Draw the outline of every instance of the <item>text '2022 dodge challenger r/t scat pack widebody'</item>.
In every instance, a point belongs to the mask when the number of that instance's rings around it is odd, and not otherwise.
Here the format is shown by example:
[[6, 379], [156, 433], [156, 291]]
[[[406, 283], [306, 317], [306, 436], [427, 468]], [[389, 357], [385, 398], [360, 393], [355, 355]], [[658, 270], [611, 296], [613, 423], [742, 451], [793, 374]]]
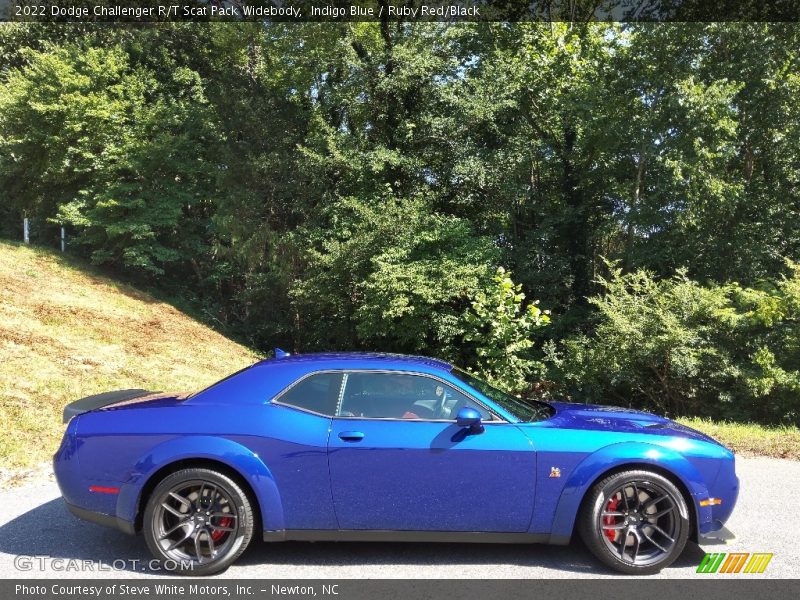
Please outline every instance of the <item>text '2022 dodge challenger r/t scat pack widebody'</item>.
[[566, 544], [576, 531], [600, 561], [626, 574], [650, 574], [670, 565], [688, 542], [721, 532], [736, 502], [738, 487], [733, 454], [713, 439], [667, 419], [644, 412], [603, 406], [520, 400], [448, 364], [434, 359], [386, 354], [334, 353], [290, 356], [278, 350], [276, 358], [259, 362], [193, 395], [176, 395], [127, 390], [88, 397], [66, 406], [67, 430], [54, 459], [55, 474], [69, 509], [79, 517], [143, 535], [154, 557], [195, 575], [217, 573], [232, 564], [255, 536], [268, 541], [292, 540], [530, 542]]

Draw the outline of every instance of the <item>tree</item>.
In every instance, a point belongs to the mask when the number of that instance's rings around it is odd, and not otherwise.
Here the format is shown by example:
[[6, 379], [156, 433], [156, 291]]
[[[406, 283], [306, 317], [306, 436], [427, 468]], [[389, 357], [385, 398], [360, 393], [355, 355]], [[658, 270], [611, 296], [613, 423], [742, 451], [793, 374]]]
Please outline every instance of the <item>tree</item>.
[[495, 253], [490, 241], [475, 234], [467, 221], [431, 213], [426, 203], [420, 199], [392, 200], [374, 208], [353, 198], [347, 198], [331, 205], [328, 211], [330, 228], [312, 232], [314, 243], [305, 256], [307, 264], [303, 277], [295, 281], [291, 293], [297, 311], [317, 327], [302, 326], [299, 332], [304, 347], [387, 349], [415, 353], [425, 352], [446, 358], [458, 353], [457, 342], [464, 330], [460, 317], [469, 297], [474, 295], [488, 275], [489, 266]]
[[106, 263], [142, 273], [162, 274], [166, 265], [180, 261], [190, 262], [202, 249], [202, 225], [195, 222], [207, 212], [211, 177], [203, 161], [204, 147], [210, 140], [203, 89], [197, 73], [178, 67], [165, 86], [148, 71], [135, 68], [124, 50], [65, 46], [50, 52], [29, 52], [26, 66], [11, 72], [0, 94], [1, 130], [0, 179], [12, 206], [26, 209], [27, 214], [75, 226], [75, 241], [87, 247], [96, 263]]
[[533, 337], [536, 332], [550, 322], [548, 311], [542, 311], [535, 302], [524, 303], [525, 297], [520, 284], [515, 284], [504, 268], [498, 266], [491, 285], [477, 292], [463, 318], [466, 325], [463, 339], [473, 344], [474, 361], [469, 365], [480, 376], [508, 390], [515, 392], [529, 391], [534, 385], [533, 377], [539, 379], [544, 372], [544, 364], [533, 357], [531, 351], [534, 345]]
[[675, 416], [694, 415], [797, 424], [800, 420], [800, 349], [797, 315], [800, 269], [793, 265], [795, 275], [749, 288], [735, 283], [713, 286], [702, 286], [688, 278], [685, 270], [662, 280], [642, 270], [624, 274], [619, 267], [611, 267], [611, 276], [600, 281], [605, 293], [590, 300], [598, 310], [597, 323], [591, 336], [577, 335], [562, 342], [559, 352], [550, 352], [551, 374], [558, 379], [566, 391], [588, 401], [615, 403], [652, 409]]

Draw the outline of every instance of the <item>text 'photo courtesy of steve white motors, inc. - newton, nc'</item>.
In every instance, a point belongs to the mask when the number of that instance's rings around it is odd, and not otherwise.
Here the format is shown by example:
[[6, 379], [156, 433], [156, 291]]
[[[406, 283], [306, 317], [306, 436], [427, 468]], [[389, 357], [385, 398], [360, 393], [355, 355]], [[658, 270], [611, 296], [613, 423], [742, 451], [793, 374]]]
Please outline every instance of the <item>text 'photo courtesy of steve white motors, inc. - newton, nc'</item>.
[[231, 584], [214, 584], [192, 583], [187, 584], [165, 583], [152, 583], [136, 584], [114, 583], [86, 585], [82, 584], [49, 583], [44, 585], [40, 584], [16, 584], [14, 590], [16, 596], [38, 597], [53, 596], [76, 597], [74, 596], [103, 598], [114, 597], [138, 597], [149, 596], [170, 597], [190, 595], [194, 598], [201, 597], [236, 597], [256, 595], [285, 596], [338, 596], [341, 592], [341, 584], [316, 582], [312, 584], [301, 584], [263, 583], [259, 585]]
[[[391, 5], [367, 6], [338, 6], [321, 3], [305, 7], [296, 6], [252, 5], [223, 2], [216, 4], [173, 4], [165, 2], [148, 6], [137, 6], [103, 5], [89, 6], [66, 4], [14, 4], [10, 15], [19, 18], [57, 18], [78, 19], [99, 18], [167, 19], [220, 18], [234, 19], [263, 18], [284, 18], [301, 20], [305, 18], [342, 19], [418, 18], [427, 19], [471, 18], [480, 17], [480, 7], [464, 5], [436, 5], [398, 6]], [[0, 0], [0, 9], [4, 3]]]

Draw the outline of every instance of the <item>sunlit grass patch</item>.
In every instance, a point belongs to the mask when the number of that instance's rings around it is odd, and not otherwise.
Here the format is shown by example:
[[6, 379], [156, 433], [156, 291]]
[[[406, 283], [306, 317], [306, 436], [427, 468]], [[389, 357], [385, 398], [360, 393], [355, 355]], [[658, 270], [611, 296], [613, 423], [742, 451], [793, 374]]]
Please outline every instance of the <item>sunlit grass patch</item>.
[[113, 389], [136, 388], [183, 391], [199, 389], [259, 359], [256, 354], [193, 319], [172, 306], [131, 287], [100, 276], [79, 262], [50, 251], [8, 242], [0, 242], [0, 420], [6, 429], [0, 440], [0, 463], [5, 468], [28, 467], [49, 459], [57, 447], [63, 431], [61, 416], [64, 405], [80, 397]]
[[800, 460], [800, 429], [793, 426], [781, 426], [773, 427], [752, 423], [736, 423], [697, 418], [681, 418], [677, 421], [711, 436], [738, 453]]

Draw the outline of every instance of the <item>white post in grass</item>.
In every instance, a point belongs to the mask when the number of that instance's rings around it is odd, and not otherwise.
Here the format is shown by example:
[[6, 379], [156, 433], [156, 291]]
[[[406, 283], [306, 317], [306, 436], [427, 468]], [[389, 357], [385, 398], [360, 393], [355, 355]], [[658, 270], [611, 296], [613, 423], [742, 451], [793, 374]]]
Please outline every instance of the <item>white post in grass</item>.
[[61, 226], [60, 231], [60, 236], [61, 252], [64, 253], [65, 251], [65, 230], [64, 226]]
[[25, 217], [23, 223], [24, 243], [26, 244], [30, 244], [29, 233], [29, 218]]

